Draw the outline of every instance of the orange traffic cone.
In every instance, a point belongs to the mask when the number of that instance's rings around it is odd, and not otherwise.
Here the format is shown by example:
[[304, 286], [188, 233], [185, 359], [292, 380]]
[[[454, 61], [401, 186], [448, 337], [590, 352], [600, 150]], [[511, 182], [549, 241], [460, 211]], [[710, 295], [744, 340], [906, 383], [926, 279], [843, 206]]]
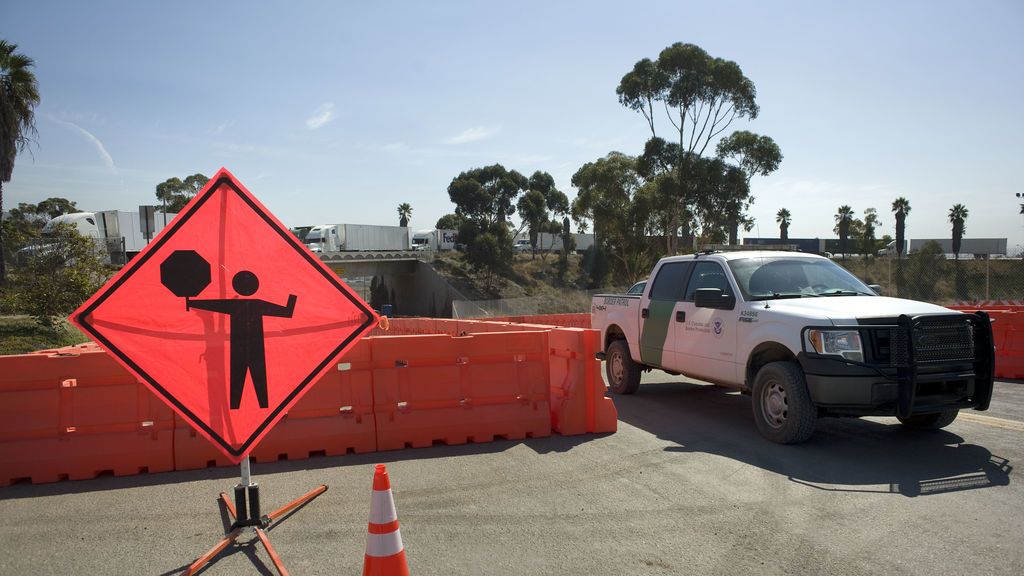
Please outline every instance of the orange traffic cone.
[[399, 529], [399, 524], [385, 464], [378, 464], [375, 469], [363, 573], [364, 576], [409, 576], [409, 570]]

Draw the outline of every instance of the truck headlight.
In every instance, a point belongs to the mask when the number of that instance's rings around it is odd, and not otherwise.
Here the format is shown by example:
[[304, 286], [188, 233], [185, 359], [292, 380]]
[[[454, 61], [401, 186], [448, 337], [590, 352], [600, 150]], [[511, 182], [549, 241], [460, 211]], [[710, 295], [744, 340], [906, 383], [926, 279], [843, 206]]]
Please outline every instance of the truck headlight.
[[809, 343], [816, 353], [824, 355], [835, 355], [851, 361], [863, 362], [864, 357], [860, 335], [858, 331], [854, 330], [808, 330], [807, 335]]

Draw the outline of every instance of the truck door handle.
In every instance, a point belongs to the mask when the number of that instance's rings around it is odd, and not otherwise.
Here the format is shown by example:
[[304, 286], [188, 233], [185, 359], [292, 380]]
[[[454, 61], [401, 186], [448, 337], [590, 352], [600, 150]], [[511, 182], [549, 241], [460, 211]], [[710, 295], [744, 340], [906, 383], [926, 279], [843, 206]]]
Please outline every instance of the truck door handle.
[[685, 311], [677, 311], [676, 314], [676, 321], [679, 322], [685, 322]]
[[644, 308], [641, 312], [641, 317], [645, 319], [649, 317], [649, 310], [648, 308]]

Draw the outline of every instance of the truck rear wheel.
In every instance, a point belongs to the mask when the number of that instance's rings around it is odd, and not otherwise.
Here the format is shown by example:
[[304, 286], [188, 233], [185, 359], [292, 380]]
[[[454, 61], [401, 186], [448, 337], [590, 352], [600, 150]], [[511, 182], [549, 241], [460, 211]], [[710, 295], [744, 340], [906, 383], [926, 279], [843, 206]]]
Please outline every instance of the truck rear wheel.
[[779, 361], [767, 364], [760, 369], [755, 378], [752, 395], [753, 412], [755, 423], [762, 436], [774, 442], [785, 444], [804, 442], [813, 434], [817, 413], [808, 391], [802, 371], [795, 363]]
[[903, 425], [913, 429], [931, 430], [944, 428], [949, 425], [957, 418], [959, 409], [950, 409], [938, 413], [914, 415], [907, 417], [898, 417], [898, 419]]
[[631, 359], [628, 343], [624, 340], [615, 340], [608, 348], [606, 359], [606, 374], [610, 389], [617, 394], [633, 394], [639, 388], [641, 367]]

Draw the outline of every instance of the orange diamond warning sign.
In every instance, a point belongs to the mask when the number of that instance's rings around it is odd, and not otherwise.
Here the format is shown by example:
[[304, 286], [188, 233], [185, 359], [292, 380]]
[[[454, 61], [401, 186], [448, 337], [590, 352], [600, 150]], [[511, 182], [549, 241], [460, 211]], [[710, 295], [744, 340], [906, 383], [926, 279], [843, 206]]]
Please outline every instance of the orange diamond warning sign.
[[227, 170], [221, 169], [158, 237], [72, 315], [70, 319], [236, 463], [243, 459], [299, 398], [378, 320], [373, 311], [269, 212]]

